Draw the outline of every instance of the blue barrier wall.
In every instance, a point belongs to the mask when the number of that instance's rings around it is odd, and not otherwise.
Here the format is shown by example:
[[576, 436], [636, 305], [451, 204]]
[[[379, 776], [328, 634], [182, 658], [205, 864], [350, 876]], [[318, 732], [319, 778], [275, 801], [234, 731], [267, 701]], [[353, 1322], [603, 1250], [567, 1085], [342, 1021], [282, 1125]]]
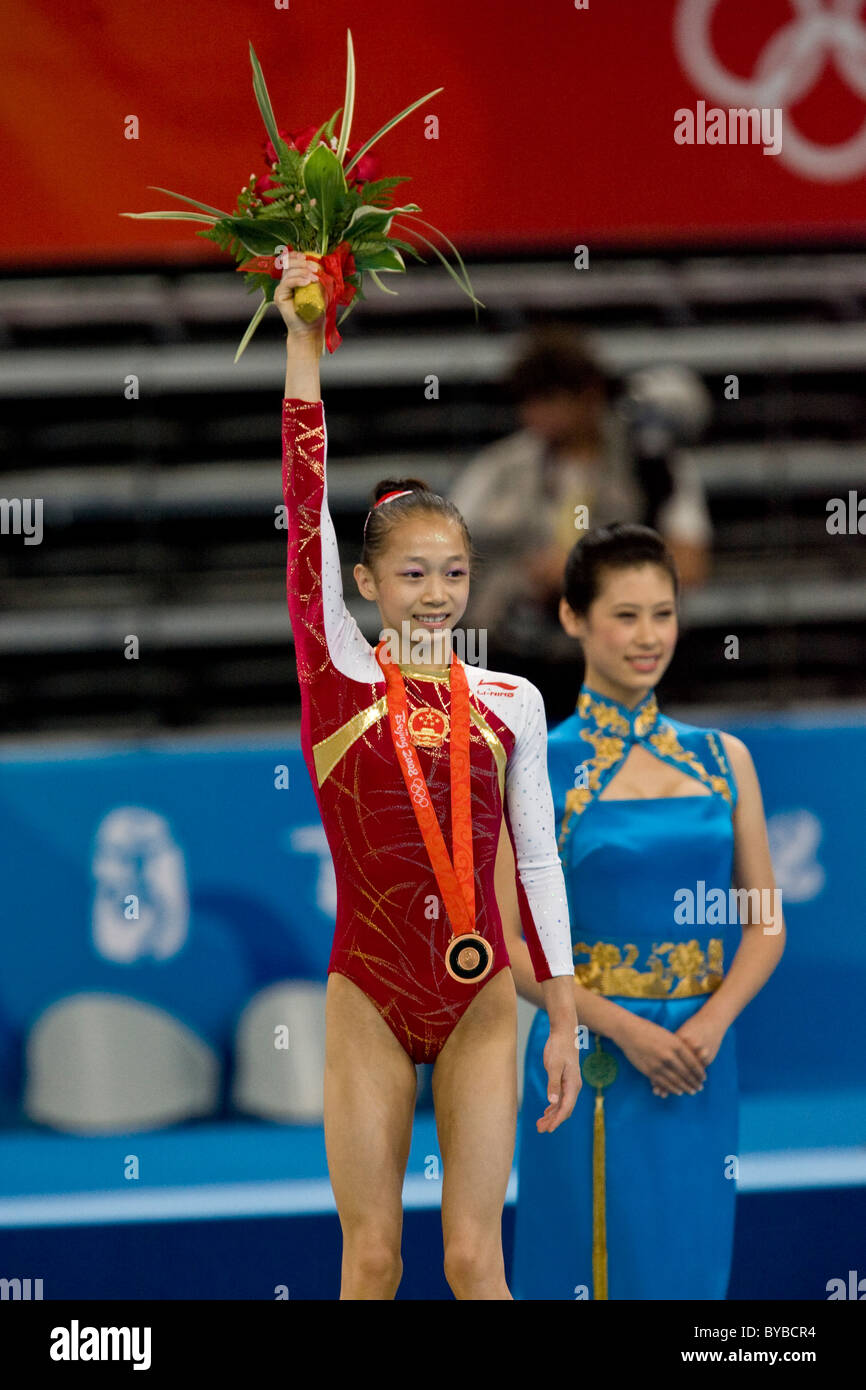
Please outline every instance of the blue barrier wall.
[[[821, 720], [813, 714], [779, 721], [728, 726], [750, 749], [761, 781], [775, 873], [780, 890], [787, 928], [786, 954], [767, 986], [737, 1021], [740, 1076], [743, 1093], [791, 1091], [824, 1093], [863, 1087], [866, 1049], [866, 913], [861, 878], [866, 838], [864, 791], [866, 787], [866, 719]], [[863, 1143], [863, 1130], [850, 1138]], [[802, 1133], [800, 1143], [809, 1143], [810, 1134]]]
[[[6, 1120], [13, 1119], [20, 1082], [21, 1041], [42, 1010], [78, 990], [116, 992], [165, 1007], [216, 1048], [227, 1053], [242, 1004], [263, 984], [287, 977], [324, 980], [336, 903], [333, 871], [306, 769], [294, 734], [281, 743], [188, 743], [102, 751], [81, 746], [56, 757], [8, 748], [0, 755], [0, 852], [3, 861], [2, 930], [0, 934], [0, 1044]], [[786, 956], [771, 982], [737, 1025], [744, 1093], [861, 1087], [866, 1034], [866, 935], [859, 878], [864, 838], [863, 789], [866, 784], [866, 721], [847, 715], [843, 721], [796, 718], [729, 726], [750, 746], [761, 779], [789, 936]], [[131, 894], [138, 899], [137, 919], [121, 907]]]

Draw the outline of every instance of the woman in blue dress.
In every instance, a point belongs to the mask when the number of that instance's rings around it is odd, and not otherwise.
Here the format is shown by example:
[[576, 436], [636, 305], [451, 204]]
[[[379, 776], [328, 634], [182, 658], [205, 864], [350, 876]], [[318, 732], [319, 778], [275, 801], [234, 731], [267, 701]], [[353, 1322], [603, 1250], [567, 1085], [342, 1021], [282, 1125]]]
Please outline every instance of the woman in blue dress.
[[[620, 525], [591, 530], [570, 552], [559, 619], [584, 650], [585, 676], [574, 713], [549, 734], [549, 767], [572, 926], [584, 1093], [568, 1123], [549, 1133], [546, 1118], [531, 1122], [547, 1102], [543, 1055], [549, 1029], [543, 1007], [534, 1019], [527, 1047], [520, 1133], [513, 1286], [516, 1299], [724, 1299], [732, 1253], [738, 1137], [737, 1073], [733, 1021], [769, 978], [784, 949], [784, 926], [774, 882], [759, 784], [750, 755], [740, 740], [719, 731], [694, 727], [660, 714], [654, 689], [672, 659], [676, 643], [678, 582], [674, 564], [659, 534], [642, 526]], [[520, 928], [512, 865], [502, 842], [497, 883], [516, 987], [531, 1003], [542, 1004]], [[545, 1215], [552, 1209], [559, 1214], [554, 1231]]]

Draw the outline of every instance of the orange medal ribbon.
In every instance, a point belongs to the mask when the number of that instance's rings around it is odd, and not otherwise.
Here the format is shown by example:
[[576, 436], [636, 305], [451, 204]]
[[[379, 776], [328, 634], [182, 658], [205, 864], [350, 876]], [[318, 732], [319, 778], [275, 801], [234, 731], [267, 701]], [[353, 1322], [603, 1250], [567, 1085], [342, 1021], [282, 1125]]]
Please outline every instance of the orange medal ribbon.
[[485, 939], [475, 932], [475, 889], [471, 810], [469, 727], [469, 688], [463, 664], [452, 651], [450, 668], [451, 688], [450, 775], [452, 834], [454, 859], [452, 864], [430, 796], [425, 777], [408, 732], [408, 706], [403, 677], [398, 665], [382, 654], [387, 641], [381, 640], [374, 652], [385, 677], [389, 720], [393, 744], [454, 934], [446, 952], [445, 966], [454, 979], [471, 984], [487, 975], [492, 965], [492, 953]]

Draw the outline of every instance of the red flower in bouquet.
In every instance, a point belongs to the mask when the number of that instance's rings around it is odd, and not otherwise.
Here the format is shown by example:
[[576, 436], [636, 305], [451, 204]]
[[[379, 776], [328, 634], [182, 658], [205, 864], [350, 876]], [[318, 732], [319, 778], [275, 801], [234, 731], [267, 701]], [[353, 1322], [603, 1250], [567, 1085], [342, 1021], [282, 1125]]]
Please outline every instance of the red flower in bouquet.
[[[319, 128], [315, 125], [309, 125], [294, 131], [279, 129], [278, 134], [291, 147], [296, 149], [302, 154], [306, 152], [307, 147]], [[269, 138], [262, 146], [267, 164], [270, 168], [278, 159], [277, 151]]]
[[[381, 161], [377, 155], [368, 152], [359, 160], [346, 175], [348, 185], [361, 184], [378, 179], [381, 175]], [[350, 144], [347, 148], [345, 163], [350, 162], [358, 146], [352, 147]]]
[[[368, 152], [358, 161], [346, 175], [348, 186], [358, 185], [378, 179], [381, 175], [382, 168], [381, 161], [377, 155]], [[279, 128], [278, 134], [290, 146], [302, 154], [306, 153], [307, 147], [319, 129], [317, 125], [309, 125], [293, 131]], [[277, 152], [271, 140], [262, 143], [265, 160], [269, 168], [278, 160]], [[266, 175], [262, 180], [257, 180], [257, 190], [260, 194], [278, 186]], [[344, 166], [352, 160], [359, 145], [348, 145], [344, 161]]]

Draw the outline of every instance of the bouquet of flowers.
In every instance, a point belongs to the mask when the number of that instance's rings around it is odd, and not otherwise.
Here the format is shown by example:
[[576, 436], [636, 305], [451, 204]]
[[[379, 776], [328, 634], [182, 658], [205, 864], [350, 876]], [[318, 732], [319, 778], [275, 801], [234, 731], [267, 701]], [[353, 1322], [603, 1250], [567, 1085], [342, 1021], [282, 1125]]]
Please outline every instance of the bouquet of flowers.
[[[263, 146], [269, 173], [259, 179], [252, 172], [232, 214], [164, 188], [153, 188], [196, 208], [198, 212], [174, 210], [119, 214], [130, 218], [191, 220], [208, 225], [198, 234], [235, 256], [250, 293], [259, 290], [263, 296], [236, 350], [235, 363], [240, 358], [273, 298], [284, 267], [285, 251], [302, 251], [319, 261], [318, 282], [294, 290], [295, 310], [307, 323], [325, 315], [325, 346], [332, 353], [341, 341], [335, 309], [344, 306], [340, 324], [363, 293], [363, 276], [367, 272], [381, 290], [391, 293], [378, 277], [383, 272], [405, 272], [404, 252], [422, 262], [423, 258], [413, 245], [393, 234], [392, 227], [404, 231], [429, 247], [472, 301], [476, 317], [479, 305], [458, 249], [439, 230], [417, 216], [421, 209], [416, 203], [393, 206], [394, 189], [408, 176], [379, 177], [378, 158], [367, 153], [382, 136], [443, 88], [435, 89], [412, 103], [357, 148], [349, 146], [355, 91], [355, 69], [351, 31], [347, 31], [347, 78], [344, 104], [323, 125], [291, 131], [278, 128], [260, 65], [250, 43], [254, 92], [268, 137]], [[424, 226], [446, 242], [455, 255], [460, 270], [456, 272], [437, 246], [412, 225], [404, 226], [394, 221], [397, 216]], [[339, 138], [335, 133], [336, 120], [342, 115]]]

